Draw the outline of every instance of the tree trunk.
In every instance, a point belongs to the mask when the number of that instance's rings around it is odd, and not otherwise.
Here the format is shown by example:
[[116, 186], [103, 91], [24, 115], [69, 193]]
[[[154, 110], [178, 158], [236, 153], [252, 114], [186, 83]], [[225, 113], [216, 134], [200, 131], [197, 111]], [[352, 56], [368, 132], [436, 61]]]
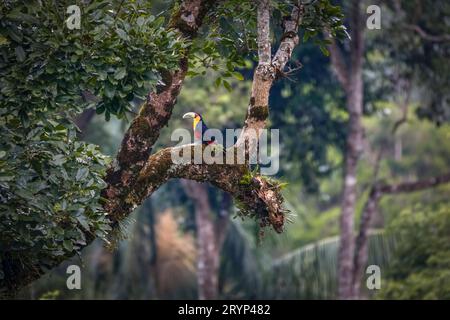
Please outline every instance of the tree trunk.
[[197, 234], [197, 272], [198, 296], [200, 300], [211, 299], [218, 299], [218, 278], [220, 255], [220, 251], [216, 242], [214, 222], [211, 213], [211, 208], [209, 203], [208, 190], [207, 184], [188, 180], [184, 180], [183, 185], [186, 192], [193, 201], [195, 209], [195, 218]]
[[362, 128], [361, 124], [362, 96], [362, 85], [351, 83], [353, 92], [347, 100], [347, 106], [350, 112], [349, 130], [346, 147], [344, 176], [340, 222], [340, 245], [338, 261], [339, 269], [339, 299], [348, 299], [352, 297], [352, 271], [354, 248], [354, 237], [353, 233], [354, 227], [354, 216], [357, 193], [357, 168], [359, 156], [362, 146]]
[[367, 265], [368, 257], [368, 239], [369, 227], [371, 223], [372, 218], [377, 210], [378, 202], [380, 197], [380, 193], [375, 186], [371, 191], [368, 199], [365, 205], [363, 213], [361, 219], [359, 231], [358, 235], [355, 241], [355, 250], [353, 262], [352, 290], [352, 294], [355, 299], [361, 298], [360, 286], [361, 284], [361, 277], [363, 272], [363, 268]]
[[340, 299], [349, 299], [353, 298], [352, 289], [353, 259], [354, 253], [354, 237], [353, 233], [354, 225], [354, 216], [357, 193], [357, 168], [359, 157], [363, 147], [363, 128], [361, 123], [363, 103], [363, 82], [362, 77], [363, 47], [363, 34], [361, 25], [360, 0], [353, 0], [351, 9], [350, 20], [352, 36], [351, 49], [351, 69], [349, 74], [348, 85], [346, 88], [347, 100], [347, 109], [349, 114], [348, 131], [346, 144], [345, 163], [343, 183], [340, 224], [340, 245], [338, 259], [339, 270], [338, 271], [338, 286], [339, 290], [338, 294]]
[[[175, 165], [171, 160], [171, 155], [175, 148], [167, 148], [150, 156], [161, 130], [168, 122], [187, 73], [189, 52], [184, 49], [177, 70], [169, 72], [161, 70], [162, 80], [154, 91], [149, 93], [145, 102], [125, 133], [118, 154], [108, 169], [104, 178], [108, 186], [101, 192], [103, 209], [107, 212], [112, 227], [116, 228], [121, 220], [127, 216], [166, 181], [173, 178], [184, 178], [194, 180], [207, 181], [227, 192], [244, 204], [247, 212], [255, 212], [260, 224], [271, 226], [279, 233], [283, 231], [284, 220], [286, 211], [282, 205], [283, 199], [278, 186], [258, 175], [252, 178], [250, 184], [240, 184], [241, 178], [249, 172], [247, 165], [225, 165], [211, 164], [191, 165], [187, 163]], [[303, 4], [298, 4], [293, 7], [291, 14], [283, 19], [283, 34], [277, 51], [271, 61], [270, 38], [270, 20], [270, 1], [262, 0], [258, 2], [258, 41], [261, 45], [258, 51], [261, 61], [255, 73], [252, 94], [240, 141], [249, 141], [241, 138], [251, 137], [251, 131], [259, 132], [264, 129], [268, 114], [268, 97], [271, 86], [278, 75], [282, 74], [287, 62], [291, 57], [293, 49], [298, 43], [298, 28], [305, 12]], [[187, 40], [195, 38], [205, 16], [218, 2], [213, 0], [183, 0], [173, 9], [168, 28]], [[0, 287], [5, 288], [10, 294], [44, 274], [45, 270], [36, 266], [27, 267], [20, 261], [0, 251], [0, 262], [5, 273], [5, 280], [0, 280]], [[205, 237], [214, 233], [206, 222], [199, 229]], [[54, 267], [71, 256], [59, 256], [50, 262], [49, 267]], [[86, 232], [86, 243], [91, 243], [96, 237]], [[181, 151], [192, 151], [193, 147], [184, 145]], [[207, 216], [203, 213], [209, 210], [202, 207], [198, 216]]]
[[390, 184], [380, 185], [374, 184], [365, 205], [361, 220], [359, 232], [356, 242], [356, 247], [354, 256], [353, 277], [353, 289], [352, 296], [358, 299], [361, 295], [360, 285], [364, 267], [367, 265], [368, 257], [368, 233], [371, 222], [377, 210], [377, 206], [379, 201], [382, 196], [388, 194], [392, 195], [394, 194], [414, 192], [429, 189], [450, 182], [450, 173], [445, 173], [445, 174], [427, 179], [410, 182], [405, 182], [397, 184]]

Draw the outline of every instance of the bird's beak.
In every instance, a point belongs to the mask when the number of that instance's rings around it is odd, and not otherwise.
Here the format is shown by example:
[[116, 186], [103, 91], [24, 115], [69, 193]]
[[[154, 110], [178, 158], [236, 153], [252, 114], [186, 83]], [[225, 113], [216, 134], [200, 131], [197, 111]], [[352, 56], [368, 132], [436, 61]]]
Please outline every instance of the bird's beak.
[[193, 112], [187, 112], [189, 113], [185, 113], [182, 118], [184, 119], [189, 118], [195, 118], [195, 113]]

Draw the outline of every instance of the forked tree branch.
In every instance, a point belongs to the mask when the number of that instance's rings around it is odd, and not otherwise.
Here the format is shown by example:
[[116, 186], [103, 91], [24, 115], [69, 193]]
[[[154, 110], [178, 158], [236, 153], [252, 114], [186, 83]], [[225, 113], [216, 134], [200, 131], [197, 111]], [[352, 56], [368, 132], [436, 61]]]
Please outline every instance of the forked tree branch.
[[[125, 216], [169, 179], [178, 178], [209, 182], [227, 192], [244, 205], [246, 211], [255, 213], [262, 225], [272, 225], [276, 231], [281, 232], [284, 220], [284, 210], [281, 205], [282, 198], [275, 186], [259, 175], [252, 178], [250, 185], [243, 185], [239, 183], [244, 176], [249, 174], [248, 165], [188, 164], [175, 166], [169, 156], [174, 149], [168, 148], [150, 156], [149, 155], [162, 127], [167, 123], [183, 82], [187, 69], [187, 59], [185, 55], [180, 61], [180, 70], [163, 76], [164, 84], [155, 92], [150, 94], [148, 100], [132, 123], [124, 138], [118, 155], [107, 176], [108, 186], [104, 193], [107, 200], [105, 207], [114, 223]], [[259, 63], [255, 71], [252, 88], [252, 93], [243, 131], [243, 136], [254, 138], [249, 145], [255, 145], [268, 117], [268, 107], [269, 91], [278, 71], [282, 71], [290, 57], [295, 46], [298, 42], [298, 28], [304, 7], [295, 6], [290, 17], [284, 20], [284, 32], [280, 46], [273, 61], [271, 57], [270, 30], [270, 0], [261, 0], [257, 3], [258, 31], [258, 47]], [[192, 38], [198, 30], [202, 18], [213, 1], [190, 0], [183, 2], [179, 11], [172, 16], [171, 26], [186, 37]]]
[[[247, 164], [194, 164], [190, 163], [174, 164], [171, 158], [172, 148], [164, 149], [152, 155], [151, 151], [160, 134], [160, 130], [168, 123], [188, 69], [188, 51], [179, 60], [179, 69], [172, 72], [161, 71], [162, 81], [155, 91], [149, 94], [139, 113], [133, 120], [123, 139], [118, 153], [105, 178], [108, 186], [102, 191], [103, 205], [113, 226], [130, 214], [132, 210], [161, 186], [166, 181], [173, 178], [183, 178], [192, 180], [209, 182], [234, 196], [243, 206], [243, 213], [256, 215], [262, 227], [271, 225], [278, 233], [282, 231], [284, 223], [284, 210], [282, 206], [283, 199], [280, 192], [280, 186], [259, 175], [251, 175]], [[269, 91], [278, 71], [282, 70], [291, 56], [293, 48], [298, 42], [297, 30], [302, 13], [301, 7], [295, 7], [291, 16], [285, 23], [284, 36], [274, 60], [270, 60], [270, 50], [269, 25], [270, 9], [268, 0], [261, 0], [262, 4], [258, 5], [259, 26], [263, 26], [265, 31], [260, 34], [259, 40], [263, 42], [260, 52], [260, 63], [255, 71], [252, 93], [244, 127], [244, 133], [249, 129], [256, 129], [259, 138], [259, 130], [265, 127], [265, 123], [268, 116], [268, 103]], [[207, 12], [218, 1], [210, 0], [184, 0], [176, 8], [170, 20], [170, 28], [186, 39], [194, 39]], [[43, 274], [43, 270], [28, 270], [18, 263], [14, 281], [16, 289], [36, 279]], [[86, 243], [94, 241], [94, 236], [86, 234]], [[188, 145], [181, 147], [187, 150], [196, 147]], [[58, 263], [69, 257], [62, 257]]]
[[[162, 72], [163, 83], [159, 85], [156, 91], [149, 94], [146, 102], [139, 113], [132, 122], [123, 139], [120, 150], [113, 164], [107, 171], [106, 180], [107, 186], [102, 192], [103, 206], [109, 217], [113, 226], [121, 219], [130, 213], [133, 206], [127, 201], [129, 192], [134, 186], [140, 172], [146, 163], [151, 150], [159, 135], [161, 128], [167, 124], [187, 71], [187, 51], [179, 60], [179, 70], [172, 72]], [[195, 36], [207, 12], [215, 2], [214, 0], [184, 0], [175, 10], [172, 15], [169, 27], [179, 34], [181, 38], [191, 39]], [[27, 284], [37, 279], [46, 272], [38, 265], [26, 265], [20, 260], [6, 255], [2, 263], [8, 265], [10, 275], [6, 284], [6, 293], [1, 292], [0, 296], [7, 295], [14, 295], [17, 290]], [[72, 256], [59, 256], [48, 262], [48, 268], [53, 267]], [[92, 242], [96, 236], [86, 231], [86, 245]]]
[[[278, 232], [282, 231], [285, 211], [282, 206], [282, 198], [278, 187], [261, 176], [253, 176], [249, 184], [240, 183], [243, 177], [250, 174], [247, 164], [194, 164], [194, 160], [181, 165], [174, 165], [170, 155], [177, 148], [168, 148], [149, 156], [152, 147], [159, 135], [159, 131], [168, 121], [187, 70], [187, 57], [180, 59], [180, 70], [165, 76], [164, 83], [158, 91], [150, 94], [148, 100], [126, 134], [116, 160], [108, 173], [108, 186], [104, 194], [108, 200], [105, 206], [113, 221], [117, 221], [129, 213], [168, 180], [174, 178], [181, 178], [210, 183], [229, 193], [242, 204], [245, 212], [256, 214], [262, 226], [270, 225]], [[283, 69], [289, 59], [298, 40], [297, 32], [303, 8], [295, 6], [291, 16], [285, 19], [283, 37], [274, 59], [271, 59], [270, 30], [270, 0], [257, 1], [258, 33], [258, 46], [259, 64], [255, 71], [250, 102], [243, 131], [243, 137], [252, 137], [251, 145], [255, 145], [268, 117], [268, 107], [269, 91], [278, 71]], [[198, 29], [201, 19], [210, 3], [191, 0], [183, 3], [179, 12], [172, 17], [171, 26], [187, 37], [193, 37]]]
[[[283, 201], [280, 191], [280, 187], [269, 180], [259, 175], [253, 175], [246, 164], [239, 164], [236, 158], [238, 151], [234, 148], [227, 149], [224, 153], [234, 152], [234, 164], [226, 163], [225, 156], [222, 164], [218, 163], [206, 164], [208, 163], [195, 164], [195, 154], [200, 155], [205, 154], [205, 149], [210, 147], [193, 144], [163, 149], [149, 157], [126, 201], [133, 208], [137, 206], [159, 188], [163, 184], [172, 179], [187, 179], [199, 182], [208, 182], [233, 196], [243, 207], [245, 214], [255, 215], [262, 227], [271, 226], [278, 232], [282, 232], [284, 221], [285, 210], [282, 205]], [[186, 157], [179, 161], [173, 161], [174, 155]]]
[[374, 184], [364, 207], [360, 223], [359, 233], [356, 239], [356, 245], [354, 259], [353, 288], [353, 293], [355, 297], [359, 296], [360, 286], [360, 282], [363, 271], [363, 267], [367, 264], [368, 256], [368, 237], [369, 229], [372, 219], [376, 212], [379, 201], [383, 195], [387, 195], [420, 191], [432, 188], [450, 182], [450, 172], [443, 175], [427, 179], [410, 182], [404, 182], [396, 184]]
[[[293, 6], [293, 10], [289, 16], [284, 18], [282, 39], [273, 59], [269, 59], [270, 63], [268, 63], [267, 54], [270, 58], [270, 45], [258, 46], [259, 50], [259, 63], [255, 70], [253, 78], [251, 96], [242, 133], [236, 145], [240, 147], [245, 145], [251, 155], [256, 153], [256, 143], [262, 131], [266, 126], [266, 121], [269, 115], [269, 92], [278, 74], [282, 73], [284, 68], [291, 57], [295, 46], [299, 43], [298, 30], [299, 26], [304, 13], [304, 7], [301, 3]], [[258, 40], [267, 43], [270, 32], [269, 28], [270, 22], [266, 17], [270, 17], [270, 9], [268, 0], [260, 0], [258, 4], [258, 23]], [[267, 30], [267, 34], [263, 34], [262, 30]]]
[[[108, 185], [101, 194], [107, 200], [104, 206], [113, 224], [130, 213], [132, 209], [125, 200], [140, 171], [145, 164], [151, 152], [153, 146], [159, 137], [160, 131], [167, 124], [186, 75], [188, 66], [187, 51], [179, 60], [179, 69], [173, 72], [162, 72], [162, 82], [157, 88], [156, 92], [150, 92], [138, 115], [134, 118], [121, 143], [121, 147], [112, 165], [108, 170], [105, 179]], [[204, 17], [215, 1], [211, 0], [186, 0], [181, 2], [179, 8], [172, 14], [169, 27], [177, 32], [185, 39], [191, 39], [195, 37]]]

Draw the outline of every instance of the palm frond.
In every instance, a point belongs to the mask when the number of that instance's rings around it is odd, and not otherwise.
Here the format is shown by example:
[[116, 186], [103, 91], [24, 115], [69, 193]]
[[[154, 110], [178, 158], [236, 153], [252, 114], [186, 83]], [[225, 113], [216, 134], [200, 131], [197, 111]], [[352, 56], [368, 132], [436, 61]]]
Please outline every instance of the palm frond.
[[[339, 237], [330, 237], [297, 249], [275, 260], [272, 265], [266, 272], [264, 280], [263, 298], [272, 299], [334, 299], [337, 295], [337, 258], [339, 243]], [[370, 232], [369, 241], [369, 264], [375, 264], [379, 266], [383, 269], [389, 262], [393, 250], [395, 246], [395, 240], [391, 237], [386, 236], [382, 231]]]

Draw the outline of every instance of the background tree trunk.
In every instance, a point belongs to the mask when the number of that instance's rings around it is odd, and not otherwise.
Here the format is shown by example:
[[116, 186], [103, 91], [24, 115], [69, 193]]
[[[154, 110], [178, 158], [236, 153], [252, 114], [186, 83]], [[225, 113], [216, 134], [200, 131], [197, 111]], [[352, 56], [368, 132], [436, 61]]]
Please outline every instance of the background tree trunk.
[[211, 299], [217, 299], [218, 295], [218, 278], [220, 255], [220, 250], [216, 241], [214, 221], [211, 213], [212, 211], [209, 203], [208, 188], [207, 184], [195, 182], [190, 180], [183, 180], [183, 185], [186, 192], [193, 201], [195, 210], [195, 219], [197, 235], [197, 272], [198, 296], [200, 300]]
[[439, 186], [450, 182], [450, 173], [447, 173], [440, 176], [427, 179], [410, 182], [405, 182], [397, 184], [391, 184], [379, 185], [374, 183], [368, 199], [365, 205], [361, 219], [359, 233], [356, 239], [356, 247], [354, 256], [353, 277], [353, 290], [352, 295], [356, 298], [361, 298], [361, 291], [360, 284], [364, 268], [367, 264], [368, 258], [368, 237], [370, 224], [377, 210], [377, 208], [380, 198], [384, 195], [390, 195], [420, 191]]
[[338, 256], [338, 297], [341, 299], [349, 299], [353, 297], [352, 290], [353, 259], [354, 255], [354, 215], [357, 196], [357, 169], [359, 157], [363, 147], [363, 128], [361, 123], [363, 106], [363, 86], [362, 71], [364, 44], [360, 0], [353, 0], [351, 5], [350, 20], [351, 36], [350, 51], [351, 63], [350, 70], [346, 70], [346, 65], [342, 55], [336, 43], [332, 44], [330, 48], [332, 56], [332, 62], [339, 80], [347, 95], [346, 105], [349, 115], [348, 130], [346, 142], [344, 174], [343, 179], [343, 188], [341, 204], [340, 229], [340, 246]]

